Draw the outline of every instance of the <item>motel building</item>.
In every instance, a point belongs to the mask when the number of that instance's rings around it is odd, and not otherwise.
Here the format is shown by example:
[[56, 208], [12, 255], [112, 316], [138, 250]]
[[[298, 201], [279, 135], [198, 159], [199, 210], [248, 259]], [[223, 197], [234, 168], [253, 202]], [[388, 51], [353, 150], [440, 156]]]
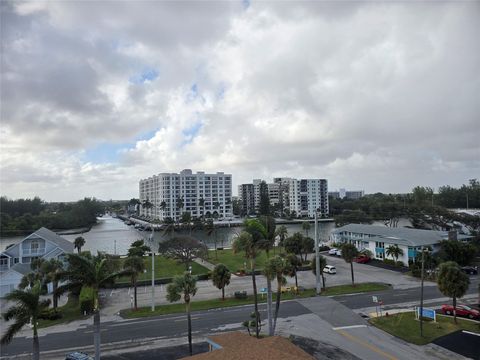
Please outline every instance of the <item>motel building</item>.
[[392, 257], [388, 257], [385, 250], [391, 245], [396, 245], [403, 251], [403, 255], [398, 258], [398, 261], [402, 261], [405, 266], [408, 266], [409, 260], [414, 261], [417, 253], [421, 251], [422, 247], [430, 247], [434, 253], [439, 250], [441, 240], [455, 239], [459, 241], [467, 241], [473, 238], [473, 236], [458, 234], [454, 232], [405, 228], [401, 227], [395, 228], [374, 225], [354, 224], [349, 224], [333, 230], [330, 236], [330, 242], [337, 243], [351, 243], [356, 246], [359, 251], [368, 250], [372, 253], [372, 257], [379, 260], [388, 259], [396, 260]]

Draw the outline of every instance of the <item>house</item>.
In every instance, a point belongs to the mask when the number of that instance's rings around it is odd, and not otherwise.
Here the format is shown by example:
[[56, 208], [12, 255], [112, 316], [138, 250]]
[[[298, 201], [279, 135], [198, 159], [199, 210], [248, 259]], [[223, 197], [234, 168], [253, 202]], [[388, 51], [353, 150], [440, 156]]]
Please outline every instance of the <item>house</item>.
[[[453, 236], [447, 231], [425, 230], [400, 227], [396, 228], [372, 225], [356, 224], [349, 224], [333, 230], [330, 236], [330, 241], [336, 243], [351, 243], [355, 245], [359, 251], [368, 250], [372, 253], [373, 258], [382, 260], [386, 258], [394, 259], [386, 255], [386, 248], [391, 245], [396, 245], [404, 252], [397, 260], [402, 261], [405, 266], [408, 266], [408, 262], [415, 259], [417, 252], [421, 251], [421, 247], [430, 247], [434, 253], [439, 250], [439, 243], [443, 240], [447, 240]], [[466, 241], [474, 237], [454, 233], [456, 239], [460, 241]]]
[[71, 242], [59, 236], [55, 233], [43, 227], [28, 236], [16, 245], [12, 246], [0, 253], [0, 297], [4, 296], [13, 290], [17, 288], [23, 276], [31, 271], [30, 264], [35, 258], [43, 258], [47, 260], [53, 258], [63, 260], [66, 254], [73, 252], [74, 246]]
[[222, 360], [226, 359], [233, 360], [255, 359], [270, 360], [286, 359], [297, 360], [311, 360], [315, 358], [296, 346], [287, 339], [279, 336], [274, 336], [258, 339], [245, 333], [242, 333], [237, 331], [208, 337], [207, 341], [209, 344], [210, 351], [205, 353], [195, 355], [184, 359], [199, 360]]

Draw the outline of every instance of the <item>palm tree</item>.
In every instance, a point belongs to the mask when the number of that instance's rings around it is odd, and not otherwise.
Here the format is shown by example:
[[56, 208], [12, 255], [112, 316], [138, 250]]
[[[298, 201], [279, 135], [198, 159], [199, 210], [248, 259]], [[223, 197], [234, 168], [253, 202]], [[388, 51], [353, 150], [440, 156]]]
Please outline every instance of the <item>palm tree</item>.
[[[320, 274], [322, 278], [322, 289], [325, 290], [325, 279], [323, 270], [326, 266], [327, 265], [327, 261], [325, 257], [321, 255], [319, 255], [319, 260]], [[316, 275], [316, 261], [314, 260], [312, 260], [310, 264], [313, 274]]]
[[[259, 338], [260, 315], [258, 309], [258, 303], [255, 270], [255, 261], [262, 244], [262, 232], [263, 226], [256, 220], [246, 220], [245, 223], [247, 231], [242, 231], [234, 240], [232, 244], [233, 252], [236, 253], [243, 251], [245, 254], [245, 258], [250, 261], [253, 291], [254, 295], [254, 305], [256, 338]], [[256, 235], [252, 235], [253, 232]]]
[[59, 282], [62, 278], [62, 274], [64, 266], [63, 262], [57, 259], [52, 258], [42, 264], [41, 270], [45, 275], [45, 282], [51, 282], [53, 287], [52, 292], [53, 304], [53, 308], [56, 309], [58, 305], [58, 297], [57, 290]]
[[270, 249], [274, 249], [276, 225], [275, 220], [273, 217], [269, 216], [260, 216], [259, 219], [265, 230], [265, 239], [264, 244], [262, 247], [266, 252], [268, 259]]
[[81, 249], [85, 244], [85, 240], [82, 236], [78, 236], [80, 237], [75, 238], [74, 243], [74, 248], [77, 249], [77, 250], [79, 254], [81, 253]]
[[[176, 207], [180, 212], [181, 213], [184, 206], [184, 202], [183, 198], [179, 197], [176, 202]], [[180, 225], [180, 217], [178, 217], [178, 222]]]
[[214, 234], [214, 241], [215, 255], [215, 259], [218, 259], [217, 248], [217, 235], [216, 228], [212, 219], [208, 219], [206, 223], [204, 228], [207, 236], [209, 237], [213, 235], [211, 234]]
[[268, 322], [269, 336], [273, 336], [274, 334], [273, 324], [272, 313], [272, 280], [276, 277], [275, 270], [272, 266], [265, 266], [263, 270], [263, 274], [266, 278], [267, 282], [267, 316]]
[[162, 201], [160, 205], [160, 209], [164, 212], [167, 207], [167, 205], [165, 201]]
[[124, 263], [124, 269], [126, 273], [130, 276], [132, 286], [134, 287], [134, 310], [137, 311], [137, 282], [139, 274], [143, 273], [146, 268], [145, 263], [141, 257], [137, 256], [131, 256], [127, 257]]
[[124, 271], [115, 271], [111, 263], [103, 256], [92, 256], [88, 257], [75, 254], [68, 254], [68, 265], [67, 270], [62, 274], [68, 282], [57, 289], [58, 293], [83, 286], [87, 286], [93, 288], [94, 326], [94, 334], [95, 356], [96, 360], [100, 360], [100, 345], [101, 341], [100, 334], [100, 322], [99, 299], [99, 289], [105, 286], [113, 283], [116, 278], [124, 274]]
[[308, 233], [311, 227], [310, 223], [307, 221], [303, 221], [302, 226], [302, 228], [305, 232], [306, 237], [308, 237]]
[[148, 198], [142, 203], [142, 208], [145, 209], [149, 210], [150, 209], [153, 207], [153, 203], [150, 202]]
[[355, 286], [354, 281], [353, 261], [358, 255], [358, 251], [356, 247], [352, 244], [350, 243], [346, 243], [341, 247], [342, 257], [345, 261], [346, 262], [350, 264], [351, 270], [352, 286]]
[[286, 256], [286, 260], [289, 264], [289, 270], [287, 274], [288, 276], [296, 278], [295, 279], [295, 292], [298, 293], [298, 283], [297, 272], [302, 264], [302, 261], [294, 254], [287, 254]]
[[1, 345], [6, 345], [10, 343], [15, 335], [26, 325], [30, 323], [32, 324], [33, 336], [33, 354], [32, 358], [36, 360], [40, 359], [40, 351], [38, 333], [38, 320], [41, 316], [42, 311], [49, 308], [50, 300], [40, 300], [41, 290], [41, 285], [38, 280], [31, 289], [25, 290], [14, 290], [5, 296], [5, 300], [16, 302], [16, 305], [11, 307], [2, 315], [5, 321], [15, 320], [15, 322], [10, 326], [0, 340]]
[[279, 256], [275, 256], [274, 258], [268, 259], [266, 265], [265, 263], [265, 268], [268, 268], [267, 273], [274, 273], [277, 281], [277, 290], [276, 299], [275, 312], [273, 320], [273, 335], [275, 332], [276, 324], [278, 316], [280, 306], [281, 292], [281, 288], [286, 282], [284, 275], [288, 274], [290, 271], [289, 267], [289, 263], [283, 258]]
[[188, 272], [185, 272], [183, 276], [178, 276], [174, 277], [172, 282], [167, 287], [167, 293], [166, 297], [169, 302], [175, 302], [181, 299], [182, 295], [184, 299], [187, 314], [188, 332], [188, 338], [190, 355], [193, 355], [192, 344], [192, 333], [191, 318], [190, 303], [191, 297], [195, 296], [197, 290], [196, 283], [197, 279]]
[[452, 298], [453, 306], [454, 322], [457, 323], [456, 314], [456, 298], [463, 297], [468, 289], [470, 281], [468, 276], [460, 267], [457, 263], [452, 261], [442, 263], [439, 267], [438, 278], [438, 288], [444, 295]]
[[281, 226], [277, 228], [275, 235], [279, 237], [280, 241], [279, 242], [279, 246], [283, 246], [283, 243], [286, 238], [288, 235], [288, 231], [286, 226], [285, 225], [281, 225]]
[[222, 290], [222, 300], [225, 300], [225, 286], [229, 285], [231, 276], [231, 274], [228, 268], [223, 264], [219, 263], [215, 267], [212, 273], [212, 281], [213, 283], [217, 288]]
[[397, 262], [399, 257], [403, 255], [404, 253], [402, 249], [398, 247], [398, 245], [394, 244], [396, 245], [391, 245], [386, 248], [386, 255], [391, 257], [395, 258], [395, 262]]

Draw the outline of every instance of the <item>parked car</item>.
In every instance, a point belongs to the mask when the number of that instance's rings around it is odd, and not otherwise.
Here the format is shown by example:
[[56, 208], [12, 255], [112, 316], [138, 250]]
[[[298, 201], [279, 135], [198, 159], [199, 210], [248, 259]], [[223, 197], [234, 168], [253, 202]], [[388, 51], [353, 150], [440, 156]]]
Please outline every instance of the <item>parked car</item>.
[[71, 352], [66, 354], [65, 360], [92, 360], [94, 359], [87, 354], [82, 352]]
[[[457, 305], [456, 310], [457, 317], [458, 316], [462, 316], [467, 317], [471, 319], [476, 319], [480, 318], [480, 311], [477, 310], [470, 307], [466, 305]], [[442, 305], [441, 310], [443, 314], [449, 315], [453, 315], [453, 306], [451, 305]]]
[[337, 248], [331, 248], [328, 252], [329, 255], [336, 255], [336, 254], [338, 250]]
[[354, 262], [359, 263], [367, 263], [372, 259], [366, 255], [361, 255], [357, 257], [354, 260]]
[[466, 273], [470, 275], [477, 275], [478, 273], [478, 269], [475, 265], [475, 267], [469, 266], [465, 266], [461, 269]]
[[324, 273], [332, 274], [336, 274], [336, 270], [335, 266], [330, 265], [326, 265], [323, 270]]
[[334, 255], [341, 257], [342, 255], [342, 250], [341, 249], [337, 249], [336, 254]]

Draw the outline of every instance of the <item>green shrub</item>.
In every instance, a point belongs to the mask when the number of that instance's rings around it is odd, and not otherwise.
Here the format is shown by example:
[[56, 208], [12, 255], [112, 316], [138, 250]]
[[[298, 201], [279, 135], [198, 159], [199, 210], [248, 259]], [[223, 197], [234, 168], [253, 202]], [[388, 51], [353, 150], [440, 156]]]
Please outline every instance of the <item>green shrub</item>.
[[403, 267], [404, 265], [402, 261], [397, 261], [395, 264], [395, 266], [399, 267]]
[[237, 299], [246, 299], [247, 297], [247, 292], [245, 291], [235, 291], [234, 296]]
[[394, 266], [396, 265], [394, 260], [390, 259], [385, 259], [382, 261], [386, 264]]
[[50, 320], [54, 320], [61, 319], [63, 316], [62, 312], [60, 310], [51, 308], [43, 311], [42, 312], [40, 316], [41, 319]]
[[93, 312], [94, 306], [94, 291], [91, 287], [83, 286], [80, 293], [79, 299], [81, 312], [89, 314], [89, 313]]
[[330, 250], [330, 247], [326, 245], [321, 245], [323, 246], [319, 246], [319, 251], [326, 251]]

